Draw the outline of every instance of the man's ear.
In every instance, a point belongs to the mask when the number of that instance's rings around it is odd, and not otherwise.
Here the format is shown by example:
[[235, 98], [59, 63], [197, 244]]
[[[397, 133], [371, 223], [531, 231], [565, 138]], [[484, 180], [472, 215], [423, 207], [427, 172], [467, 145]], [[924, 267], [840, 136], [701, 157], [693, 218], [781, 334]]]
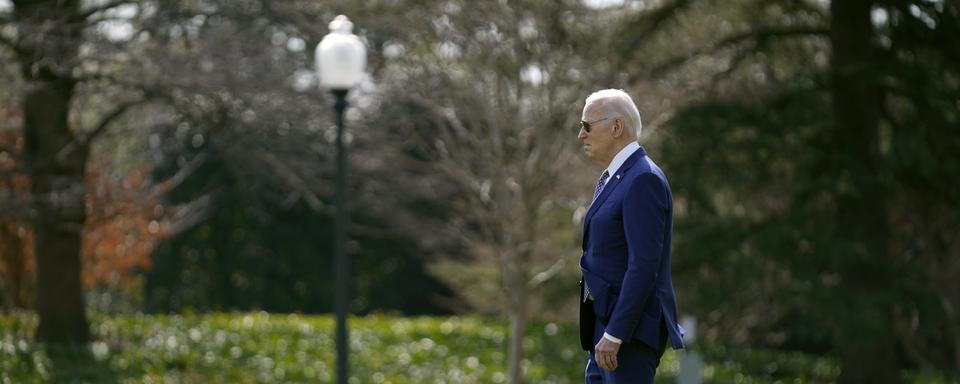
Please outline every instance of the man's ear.
[[618, 118], [617, 117], [612, 125], [613, 133], [613, 137], [618, 138], [624, 133], [624, 129], [622, 121]]

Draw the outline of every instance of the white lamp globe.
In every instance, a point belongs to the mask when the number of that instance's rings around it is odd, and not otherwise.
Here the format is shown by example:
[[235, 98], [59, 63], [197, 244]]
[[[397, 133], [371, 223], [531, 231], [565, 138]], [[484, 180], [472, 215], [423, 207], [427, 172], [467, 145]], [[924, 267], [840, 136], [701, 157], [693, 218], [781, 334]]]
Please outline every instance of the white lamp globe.
[[345, 15], [338, 15], [329, 25], [330, 33], [325, 36], [318, 45], [315, 52], [315, 60], [321, 87], [333, 90], [348, 90], [359, 83], [363, 75], [366, 63], [366, 50], [362, 41], [352, 33], [353, 24]]

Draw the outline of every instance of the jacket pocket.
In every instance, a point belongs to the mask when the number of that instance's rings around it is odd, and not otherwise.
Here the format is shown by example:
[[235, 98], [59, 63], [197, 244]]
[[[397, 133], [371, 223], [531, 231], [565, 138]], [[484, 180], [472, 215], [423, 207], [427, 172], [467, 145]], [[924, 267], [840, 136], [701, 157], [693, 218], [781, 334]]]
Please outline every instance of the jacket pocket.
[[620, 291], [619, 287], [605, 283], [604, 282], [602, 289], [594, 294], [594, 310], [599, 321], [603, 324], [607, 324], [616, 306]]
[[593, 304], [594, 314], [601, 323], [606, 324], [612, 313], [620, 292], [620, 287], [609, 284], [603, 279], [586, 269], [583, 269], [583, 279], [593, 299]]
[[661, 338], [667, 335], [661, 335], [661, 323], [664, 321], [662, 308], [657, 298], [653, 296], [647, 304], [641, 318], [640, 322], [634, 332], [632, 338], [642, 342], [655, 349], [659, 348]]

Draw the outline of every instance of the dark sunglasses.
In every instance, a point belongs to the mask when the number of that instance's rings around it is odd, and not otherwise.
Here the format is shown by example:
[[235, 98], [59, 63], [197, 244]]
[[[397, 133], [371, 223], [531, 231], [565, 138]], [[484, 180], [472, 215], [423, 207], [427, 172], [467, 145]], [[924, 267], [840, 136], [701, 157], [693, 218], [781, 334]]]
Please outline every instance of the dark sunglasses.
[[592, 128], [592, 124], [606, 120], [613, 119], [616, 117], [605, 117], [607, 118], [602, 118], [591, 122], [587, 122], [582, 120], [580, 122], [580, 128], [584, 131], [588, 133], [590, 133]]

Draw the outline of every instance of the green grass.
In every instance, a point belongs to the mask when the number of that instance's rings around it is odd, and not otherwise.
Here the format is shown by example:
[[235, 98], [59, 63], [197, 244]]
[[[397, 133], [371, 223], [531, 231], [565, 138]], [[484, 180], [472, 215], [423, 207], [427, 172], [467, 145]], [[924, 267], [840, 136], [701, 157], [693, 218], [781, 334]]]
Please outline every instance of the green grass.
[[[256, 313], [233, 314], [130, 316], [92, 316], [91, 321], [95, 342], [82, 350], [62, 350], [37, 346], [29, 342], [36, 325], [35, 316], [28, 314], [0, 316], [0, 383], [66, 382], [167, 383], [225, 383], [332, 382], [334, 373], [334, 325], [331, 317]], [[351, 318], [351, 383], [496, 383], [505, 381], [506, 325], [501, 321], [477, 317], [431, 317], [408, 318], [384, 316]], [[704, 383], [830, 383], [840, 370], [831, 359], [794, 353], [713, 347], [702, 350], [706, 360]], [[581, 383], [586, 355], [578, 347], [576, 324], [536, 323], [530, 327], [526, 344], [525, 383]], [[671, 351], [664, 356], [657, 378], [658, 383], [673, 383], [677, 374], [679, 354]], [[935, 383], [942, 379], [925, 377], [912, 381]]]

